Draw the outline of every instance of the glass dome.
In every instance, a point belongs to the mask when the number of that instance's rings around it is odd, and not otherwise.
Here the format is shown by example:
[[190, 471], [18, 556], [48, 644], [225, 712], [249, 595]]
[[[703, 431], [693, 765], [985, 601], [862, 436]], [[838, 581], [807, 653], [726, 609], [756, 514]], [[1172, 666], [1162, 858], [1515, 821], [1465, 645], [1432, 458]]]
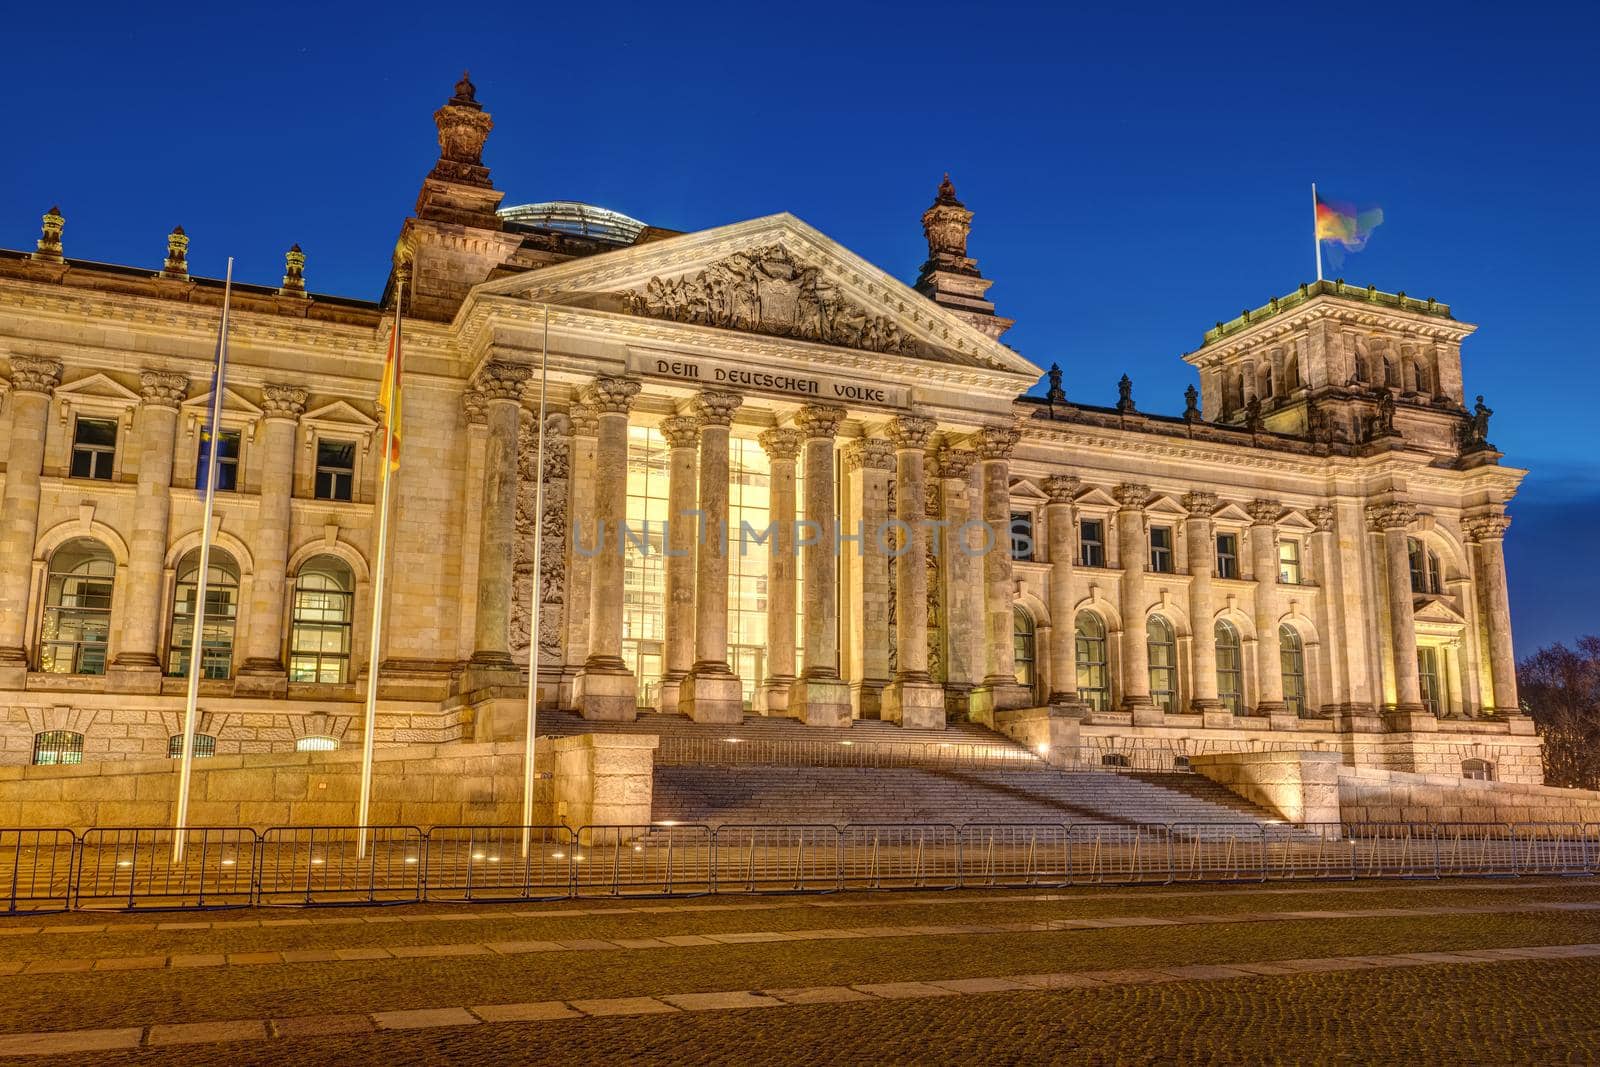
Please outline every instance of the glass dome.
[[645, 227], [645, 223], [620, 213], [593, 205], [571, 201], [552, 201], [501, 208], [497, 213], [506, 222], [560, 232], [616, 244], [632, 244]]

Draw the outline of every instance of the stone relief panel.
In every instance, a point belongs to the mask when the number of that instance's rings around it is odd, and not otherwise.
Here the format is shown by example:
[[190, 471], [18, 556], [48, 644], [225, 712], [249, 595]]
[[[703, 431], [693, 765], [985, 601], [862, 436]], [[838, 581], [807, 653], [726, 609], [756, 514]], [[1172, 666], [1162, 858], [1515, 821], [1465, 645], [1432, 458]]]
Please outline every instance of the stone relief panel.
[[567, 417], [558, 413], [546, 417], [547, 434], [544, 461], [545, 496], [543, 516], [536, 515], [536, 481], [534, 476], [538, 442], [532, 419], [521, 419], [518, 444], [519, 472], [517, 503], [517, 536], [514, 554], [510, 644], [513, 659], [523, 665], [527, 664], [533, 588], [533, 536], [536, 521], [542, 530], [542, 600], [540, 616], [540, 667], [562, 663], [562, 636], [566, 595], [565, 580], [570, 441]]
[[883, 353], [922, 356], [925, 348], [889, 318], [867, 312], [846, 297], [818, 268], [799, 261], [779, 244], [739, 253], [696, 273], [675, 278], [652, 277], [642, 290], [616, 294], [628, 313], [680, 322], [811, 341]]

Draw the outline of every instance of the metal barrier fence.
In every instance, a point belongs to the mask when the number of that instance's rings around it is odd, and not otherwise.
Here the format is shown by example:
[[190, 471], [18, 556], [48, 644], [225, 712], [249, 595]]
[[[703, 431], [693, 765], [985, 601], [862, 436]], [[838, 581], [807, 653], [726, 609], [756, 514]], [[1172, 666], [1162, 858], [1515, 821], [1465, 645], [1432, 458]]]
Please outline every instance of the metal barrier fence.
[[0, 898], [6, 912], [520, 900], [742, 893], [802, 893], [978, 887], [1051, 887], [1414, 878], [1600, 875], [1600, 823], [1471, 824], [1373, 823], [1305, 825], [1189, 822], [1168, 824], [1034, 823], [785, 825], [473, 826], [274, 827], [260, 834], [243, 827], [202, 827], [186, 830], [184, 859], [173, 863], [171, 828], [93, 829], [79, 836], [63, 828], [0, 829]]
[[912, 768], [929, 766], [1000, 767], [1026, 770], [1045, 769], [1049, 766], [1034, 752], [1003, 742], [939, 742], [935, 743], [864, 740], [829, 741], [796, 739], [718, 738], [663, 736], [653, 758], [655, 766], [751, 766]]

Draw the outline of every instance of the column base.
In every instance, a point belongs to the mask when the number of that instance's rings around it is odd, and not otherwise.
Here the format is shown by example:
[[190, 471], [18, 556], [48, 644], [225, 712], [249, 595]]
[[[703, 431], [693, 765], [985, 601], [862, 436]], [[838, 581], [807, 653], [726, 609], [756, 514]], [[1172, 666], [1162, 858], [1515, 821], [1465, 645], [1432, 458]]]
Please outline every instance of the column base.
[[995, 729], [994, 712], [1033, 706], [1034, 700], [1031, 690], [1026, 686], [1010, 682], [986, 682], [970, 691], [968, 705], [969, 720]]
[[584, 719], [595, 721], [614, 721], [631, 722], [637, 718], [637, 691], [634, 676], [626, 667], [613, 667], [606, 665], [586, 666], [574, 678], [573, 695], [574, 707]]
[[697, 723], [740, 724], [743, 720], [743, 699], [740, 679], [723, 664], [713, 664], [707, 669], [696, 668], [682, 684], [679, 699], [679, 711]]
[[159, 693], [162, 688], [163, 673], [159, 665], [154, 663], [147, 664], [141, 663], [113, 662], [106, 671], [106, 691], [111, 692], [134, 693]]
[[781, 717], [789, 715], [790, 692], [795, 679], [791, 676], [772, 676], [763, 682], [755, 693], [755, 709], [766, 716]]
[[281, 663], [271, 660], [246, 660], [235, 675], [232, 694], [236, 697], [255, 697], [282, 698], [286, 696], [288, 683], [287, 672]]
[[1119, 706], [1119, 710], [1130, 714], [1131, 724], [1135, 726], [1165, 725], [1165, 713], [1153, 703], [1148, 695], [1131, 695], [1125, 696]]
[[1384, 730], [1384, 721], [1372, 704], [1348, 703], [1334, 707], [1334, 717], [1335, 729], [1342, 733], [1350, 734], [1359, 733], [1378, 733]]
[[1382, 717], [1388, 732], [1438, 732], [1438, 720], [1432, 713], [1428, 712], [1424, 705], [1418, 704], [1402, 704], [1383, 708]]
[[789, 714], [807, 725], [831, 727], [849, 727], [852, 721], [849, 685], [838, 678], [800, 678], [792, 684], [789, 697]]
[[896, 723], [908, 729], [944, 729], [946, 724], [943, 686], [928, 680], [897, 680], [881, 692], [880, 716], [883, 720]]
[[688, 672], [673, 672], [663, 675], [659, 690], [658, 711], [667, 714], [687, 713], [681, 710], [681, 693], [688, 676]]

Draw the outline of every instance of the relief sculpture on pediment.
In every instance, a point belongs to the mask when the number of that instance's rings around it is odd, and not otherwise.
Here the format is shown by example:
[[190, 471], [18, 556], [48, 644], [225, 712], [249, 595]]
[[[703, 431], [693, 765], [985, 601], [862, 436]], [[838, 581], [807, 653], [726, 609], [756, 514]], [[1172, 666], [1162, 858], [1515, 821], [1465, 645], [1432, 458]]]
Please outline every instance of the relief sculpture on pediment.
[[848, 298], [815, 267], [803, 263], [778, 244], [735, 254], [698, 272], [675, 278], [652, 277], [641, 290], [618, 294], [625, 310], [634, 314], [680, 322], [811, 341], [890, 354], [921, 355], [920, 345], [891, 319], [867, 312]]

